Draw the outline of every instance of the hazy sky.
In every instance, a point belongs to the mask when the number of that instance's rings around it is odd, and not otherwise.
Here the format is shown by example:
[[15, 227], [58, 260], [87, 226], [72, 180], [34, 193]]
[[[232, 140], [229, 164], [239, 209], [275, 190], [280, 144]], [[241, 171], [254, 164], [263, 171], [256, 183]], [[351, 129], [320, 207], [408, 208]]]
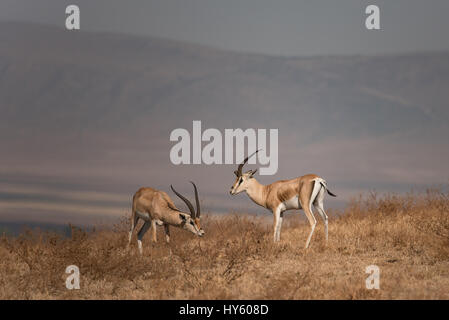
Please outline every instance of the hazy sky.
[[[313, 0], [308, 1], [290, 0], [166, 0], [162, 1], [142, 0], [2, 0], [0, 4], [0, 20], [16, 20], [49, 23], [64, 26], [65, 16], [65, 7], [69, 4], [78, 4], [81, 11], [81, 30], [98, 30], [149, 35], [204, 44], [235, 51], [242, 51], [278, 55], [375, 54], [405, 52], [449, 50], [449, 18], [449, 0], [397, 0], [393, 1], [375, 0]], [[364, 21], [366, 17], [365, 9], [368, 4], [377, 4], [380, 8], [381, 31], [366, 30]]]

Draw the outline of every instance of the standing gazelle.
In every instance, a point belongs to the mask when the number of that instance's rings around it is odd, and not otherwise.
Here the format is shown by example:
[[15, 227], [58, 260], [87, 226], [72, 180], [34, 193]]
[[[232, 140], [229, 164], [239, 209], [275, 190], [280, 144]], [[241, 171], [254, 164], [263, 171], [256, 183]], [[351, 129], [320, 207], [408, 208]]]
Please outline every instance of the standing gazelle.
[[176, 208], [173, 202], [167, 193], [151, 188], [140, 188], [133, 197], [131, 224], [131, 229], [129, 233], [129, 244], [131, 241], [132, 235], [139, 218], [145, 221], [137, 235], [139, 252], [142, 253], [142, 239], [144, 235], [148, 230], [151, 223], [152, 231], [152, 238], [153, 242], [157, 242], [156, 233], [156, 225], [164, 225], [167, 244], [170, 240], [169, 225], [181, 228], [189, 231], [201, 237], [205, 233], [200, 224], [200, 206], [196, 184], [192, 183], [194, 187], [196, 206], [196, 213], [190, 201], [180, 194], [171, 186], [170, 186], [173, 191], [180, 199], [184, 201], [189, 209], [190, 214], [183, 212]]
[[327, 187], [326, 181], [322, 178], [314, 174], [310, 174], [289, 180], [280, 180], [268, 185], [261, 185], [253, 176], [257, 170], [250, 170], [242, 174], [242, 168], [251, 156], [258, 152], [259, 150], [250, 156], [246, 157], [234, 172], [237, 178], [230, 191], [232, 195], [245, 191], [252, 201], [259, 205], [271, 210], [274, 216], [274, 241], [280, 241], [280, 233], [284, 211], [292, 209], [303, 209], [311, 226], [311, 230], [304, 248], [308, 248], [316, 225], [316, 221], [312, 209], [312, 203], [325, 223], [325, 236], [327, 242], [328, 236], [328, 218], [324, 210], [323, 204], [324, 194], [326, 190], [329, 195], [336, 197]]

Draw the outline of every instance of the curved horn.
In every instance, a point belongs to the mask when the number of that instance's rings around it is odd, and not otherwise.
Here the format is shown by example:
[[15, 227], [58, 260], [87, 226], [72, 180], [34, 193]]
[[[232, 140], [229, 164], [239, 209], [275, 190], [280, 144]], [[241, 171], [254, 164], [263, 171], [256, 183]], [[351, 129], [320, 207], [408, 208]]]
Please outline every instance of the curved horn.
[[247, 156], [244, 160], [238, 167], [237, 173], [239, 177], [240, 176], [242, 175], [242, 169], [244, 165], [245, 163], [246, 165], [246, 163], [250, 157], [251, 157], [259, 151], [262, 149], [259, 149], [249, 156]]
[[195, 184], [193, 183], [195, 182], [190, 181], [194, 187], [195, 196], [196, 208], [196, 218], [200, 218], [200, 204], [198, 194], [197, 188]]
[[170, 185], [171, 188], [174, 193], [182, 200], [183, 200], [188, 207], [191, 213], [191, 217], [194, 218], [195, 218], [195, 212], [193, 206], [189, 200], [180, 194], [174, 189], [172, 185]]

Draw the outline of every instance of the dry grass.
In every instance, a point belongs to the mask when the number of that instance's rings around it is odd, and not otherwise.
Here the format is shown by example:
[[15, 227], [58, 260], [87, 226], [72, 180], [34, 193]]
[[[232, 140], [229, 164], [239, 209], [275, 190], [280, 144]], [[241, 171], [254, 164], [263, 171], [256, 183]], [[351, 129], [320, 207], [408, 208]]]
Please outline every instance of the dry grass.
[[[260, 217], [241, 215], [203, 218], [206, 235], [200, 239], [181, 230], [172, 229], [172, 244], [165, 244], [162, 230], [158, 231], [159, 243], [151, 245], [148, 234], [144, 240], [144, 255], [139, 257], [135, 242], [127, 249], [127, 219], [110, 230], [86, 233], [81, 230], [74, 230], [72, 239], [62, 238], [54, 234], [27, 232], [16, 238], [2, 238], [0, 242], [0, 299], [309, 299], [449, 299], [449, 196], [432, 189], [425, 194], [400, 196], [388, 195], [379, 198], [374, 194], [356, 200], [336, 217], [330, 218], [329, 243], [325, 244], [322, 223], [317, 226], [310, 250], [303, 249], [309, 228], [304, 219], [298, 218], [298, 213], [288, 213], [279, 244], [272, 243], [272, 228]], [[65, 286], [65, 267], [75, 264], [81, 269], [81, 290], [67, 290]], [[380, 290], [366, 290], [365, 285], [365, 267], [372, 264], [380, 266]]]

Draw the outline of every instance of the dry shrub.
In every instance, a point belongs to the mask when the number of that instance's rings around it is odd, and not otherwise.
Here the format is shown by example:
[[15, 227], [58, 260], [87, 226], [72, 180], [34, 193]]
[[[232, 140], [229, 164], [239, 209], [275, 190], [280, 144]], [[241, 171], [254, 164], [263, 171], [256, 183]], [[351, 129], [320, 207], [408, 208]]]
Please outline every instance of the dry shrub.
[[[267, 217], [236, 214], [217, 216], [204, 216], [203, 223], [206, 234], [202, 239], [179, 229], [171, 228], [171, 243], [166, 245], [162, 227], [158, 231], [158, 243], [152, 244], [148, 235], [144, 238], [144, 255], [138, 254], [135, 237], [128, 247], [128, 217], [124, 218], [112, 227], [104, 226], [89, 232], [72, 226], [70, 238], [54, 233], [28, 230], [16, 238], [3, 236], [0, 240], [0, 299], [282, 299], [427, 299], [431, 298], [448, 299], [449, 275], [449, 194], [429, 189], [426, 193], [401, 195], [391, 194], [380, 196], [374, 193], [354, 199], [344, 210], [331, 215], [329, 225], [329, 242], [325, 242], [320, 219], [309, 250], [303, 248], [310, 229], [307, 222], [296, 213], [287, 215], [279, 243], [273, 243], [271, 219], [267, 225]], [[365, 267], [373, 263], [381, 268], [381, 290], [367, 290], [365, 286]], [[69, 264], [78, 266], [81, 274], [81, 290], [69, 290], [65, 288], [66, 268]]]

